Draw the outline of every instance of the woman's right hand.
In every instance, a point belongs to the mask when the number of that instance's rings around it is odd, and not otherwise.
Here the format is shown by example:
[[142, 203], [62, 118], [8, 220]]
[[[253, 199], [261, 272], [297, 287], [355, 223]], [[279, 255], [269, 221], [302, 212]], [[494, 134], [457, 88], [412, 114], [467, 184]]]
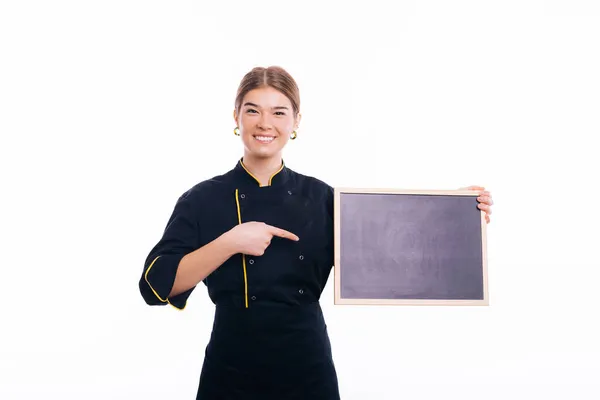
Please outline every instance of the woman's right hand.
[[273, 237], [276, 236], [295, 241], [299, 240], [298, 236], [288, 231], [260, 222], [251, 221], [237, 225], [229, 231], [226, 234], [236, 253], [239, 253], [256, 256], [262, 256], [267, 248], [270, 244]]

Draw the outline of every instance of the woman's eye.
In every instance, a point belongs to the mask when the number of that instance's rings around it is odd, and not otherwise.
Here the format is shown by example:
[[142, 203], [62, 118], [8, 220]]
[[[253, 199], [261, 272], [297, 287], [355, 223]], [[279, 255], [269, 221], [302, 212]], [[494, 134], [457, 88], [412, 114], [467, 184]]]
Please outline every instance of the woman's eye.
[[286, 114], [284, 112], [278, 111], [280, 112], [276, 112], [276, 115], [284, 116]]
[[247, 109], [247, 113], [255, 113], [258, 111], [251, 109]]

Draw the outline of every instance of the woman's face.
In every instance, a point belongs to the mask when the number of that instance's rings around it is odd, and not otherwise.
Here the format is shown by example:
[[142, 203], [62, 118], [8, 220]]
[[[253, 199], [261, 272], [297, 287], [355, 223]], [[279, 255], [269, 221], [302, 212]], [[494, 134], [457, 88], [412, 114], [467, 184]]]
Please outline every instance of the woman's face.
[[299, 118], [295, 118], [291, 102], [284, 94], [271, 87], [265, 87], [249, 91], [244, 97], [241, 104], [239, 115], [234, 111], [234, 115], [245, 149], [245, 154], [261, 159], [279, 157], [283, 148], [287, 143], [292, 132], [298, 128]]

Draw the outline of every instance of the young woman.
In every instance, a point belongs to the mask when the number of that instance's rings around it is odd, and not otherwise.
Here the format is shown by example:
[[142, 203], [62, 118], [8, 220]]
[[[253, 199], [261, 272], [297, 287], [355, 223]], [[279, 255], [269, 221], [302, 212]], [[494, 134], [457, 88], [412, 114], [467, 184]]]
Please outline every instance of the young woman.
[[[328, 335], [319, 300], [333, 265], [333, 188], [322, 181], [293, 171], [284, 164], [281, 151], [290, 139], [295, 139], [300, 119], [300, 99], [296, 82], [285, 70], [276, 67], [254, 69], [245, 75], [239, 87], [235, 103], [235, 134], [240, 136], [244, 146], [244, 155], [229, 172], [196, 184], [179, 198], [162, 237], [147, 256], [139, 286], [142, 296], [149, 305], [171, 305], [182, 310], [194, 288], [202, 281], [206, 286], [210, 297], [216, 306], [212, 335], [207, 346], [196, 399], [208, 400], [219, 399], [339, 399], [338, 383]], [[480, 207], [490, 214], [491, 195], [479, 187], [471, 186], [481, 192]]]

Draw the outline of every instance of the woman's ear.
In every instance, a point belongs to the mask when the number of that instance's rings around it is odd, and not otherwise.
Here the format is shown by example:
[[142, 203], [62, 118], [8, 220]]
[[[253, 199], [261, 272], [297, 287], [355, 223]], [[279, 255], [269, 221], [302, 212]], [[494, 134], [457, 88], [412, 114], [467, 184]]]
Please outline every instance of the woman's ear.
[[296, 118], [294, 130], [295, 130], [299, 129], [299, 125], [301, 120], [302, 115], [299, 113], [298, 113]]
[[233, 115], [234, 121], [237, 127], [238, 124], [237, 119], [237, 113], [235, 109], [233, 111]]

